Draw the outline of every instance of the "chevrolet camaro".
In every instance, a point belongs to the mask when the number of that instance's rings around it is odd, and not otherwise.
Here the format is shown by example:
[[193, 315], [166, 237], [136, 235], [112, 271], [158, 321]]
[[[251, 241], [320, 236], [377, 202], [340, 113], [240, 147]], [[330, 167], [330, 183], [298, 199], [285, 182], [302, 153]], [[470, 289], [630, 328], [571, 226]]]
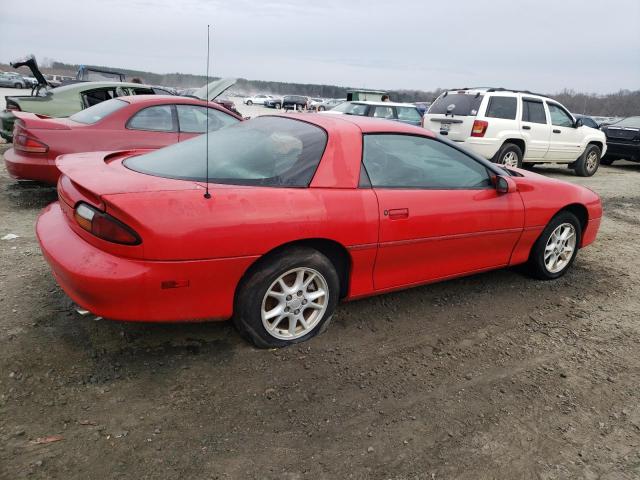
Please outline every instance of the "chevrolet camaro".
[[313, 114], [262, 116], [152, 152], [133, 151], [81, 153], [59, 157], [58, 201], [47, 207], [39, 217], [36, 230], [42, 250], [60, 286], [83, 309], [113, 320], [163, 322], [233, 319], [240, 333], [260, 347], [280, 347], [309, 339], [326, 328], [340, 299], [349, 300], [524, 263], [534, 277], [553, 280], [568, 271], [579, 249], [594, 242], [602, 216], [600, 197], [589, 189], [516, 169], [503, 169], [419, 127], [372, 118]]

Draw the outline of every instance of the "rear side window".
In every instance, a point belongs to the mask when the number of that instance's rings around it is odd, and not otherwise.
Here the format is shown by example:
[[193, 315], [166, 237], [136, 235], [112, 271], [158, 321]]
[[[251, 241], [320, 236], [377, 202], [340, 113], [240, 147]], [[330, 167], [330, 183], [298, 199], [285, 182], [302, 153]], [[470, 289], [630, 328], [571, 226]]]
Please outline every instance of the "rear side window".
[[207, 126], [207, 110], [209, 115], [208, 124], [209, 131], [214, 131], [229, 125], [236, 124], [239, 120], [216, 109], [193, 105], [177, 105], [177, 109], [179, 126], [180, 131], [186, 133], [205, 133]]
[[166, 132], [175, 131], [173, 118], [172, 107], [169, 105], [163, 105], [145, 108], [136, 113], [127, 123], [127, 129], [153, 131], [162, 131]]
[[99, 89], [87, 91], [82, 94], [83, 100], [85, 107], [89, 107], [110, 99], [114, 98], [117, 96], [114, 88], [106, 88], [104, 89]]
[[428, 112], [430, 114], [447, 114], [447, 113], [460, 116], [473, 116], [477, 115], [481, 103], [484, 95], [474, 94], [456, 93], [458, 94], [449, 94], [440, 96], [431, 106]]
[[522, 120], [526, 122], [543, 124], [547, 124], [546, 114], [543, 103], [540, 101], [538, 101], [523, 99], [523, 107]]
[[489, 100], [485, 117], [516, 120], [517, 104], [517, 98], [515, 97], [492, 96]]
[[374, 112], [373, 116], [377, 118], [392, 119], [394, 118], [394, 114], [393, 109], [392, 107], [384, 106], [376, 106]]
[[418, 136], [383, 134], [369, 134], [364, 136], [363, 161], [371, 183], [374, 188], [471, 189], [488, 188], [491, 184], [489, 174], [485, 166], [453, 147], [437, 140]]
[[112, 99], [97, 104], [91, 107], [74, 114], [68, 118], [73, 121], [85, 124], [95, 124], [113, 113], [127, 106], [128, 103], [119, 99]]
[[362, 116], [367, 116], [368, 106], [369, 105], [357, 103], [345, 102], [335, 107], [333, 110], [339, 112], [346, 114]]
[[397, 114], [398, 120], [406, 122], [416, 122], [420, 124], [422, 117], [416, 108], [408, 107], [397, 107]]
[[263, 116], [243, 122], [143, 155], [128, 159], [123, 162], [127, 168], [141, 173], [168, 178], [198, 181], [206, 181], [205, 149], [207, 138], [209, 143], [209, 181], [213, 183], [281, 187], [303, 187], [308, 186], [322, 157], [327, 141], [327, 133], [318, 127], [296, 119]]

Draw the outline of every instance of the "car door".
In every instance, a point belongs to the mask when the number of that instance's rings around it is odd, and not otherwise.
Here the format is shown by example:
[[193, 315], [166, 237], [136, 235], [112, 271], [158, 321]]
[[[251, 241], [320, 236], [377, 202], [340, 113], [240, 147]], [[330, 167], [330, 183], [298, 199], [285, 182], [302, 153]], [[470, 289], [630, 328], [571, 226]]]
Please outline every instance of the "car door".
[[374, 285], [376, 290], [385, 290], [507, 265], [514, 247], [521, 234], [524, 221], [524, 209], [519, 193], [498, 193], [494, 187], [491, 174], [485, 165], [453, 146], [437, 139], [410, 135], [382, 134], [366, 134], [364, 138], [363, 163], [370, 183], [378, 199], [380, 224], [379, 229], [379, 247], [374, 270]]
[[215, 131], [221, 128], [238, 123], [240, 121], [232, 116], [213, 108], [207, 108], [202, 106], [201, 105], [176, 105], [179, 130], [179, 142], [201, 134], [205, 132], [207, 128], [207, 110], [209, 115], [208, 122], [209, 131]]
[[521, 131], [527, 146], [524, 156], [524, 160], [535, 160], [539, 161], [544, 159], [549, 148], [549, 141], [551, 134], [551, 126], [548, 120], [543, 102], [539, 99], [522, 97], [522, 110]]
[[571, 115], [560, 105], [554, 102], [546, 101], [548, 111], [551, 122], [551, 132], [548, 151], [544, 158], [548, 161], [575, 161], [581, 153], [582, 144], [582, 136], [580, 130], [576, 128], [575, 123]]
[[128, 148], [159, 148], [176, 143], [179, 139], [175, 110], [173, 105], [156, 105], [141, 109], [132, 115], [126, 123], [126, 133], [123, 137], [123, 142], [126, 142]]

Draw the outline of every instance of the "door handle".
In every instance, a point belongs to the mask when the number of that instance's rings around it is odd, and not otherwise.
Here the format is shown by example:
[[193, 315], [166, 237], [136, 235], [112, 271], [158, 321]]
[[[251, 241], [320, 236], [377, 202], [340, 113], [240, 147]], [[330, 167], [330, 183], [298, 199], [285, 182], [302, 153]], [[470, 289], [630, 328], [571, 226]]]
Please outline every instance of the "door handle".
[[560, 134], [561, 132], [561, 130], [557, 129], [553, 129], [553, 133]]
[[398, 208], [400, 209], [395, 209], [385, 210], [384, 212], [385, 216], [390, 216], [388, 217], [392, 220], [403, 219], [408, 218], [409, 214], [409, 209], [407, 208]]
[[531, 126], [525, 125], [521, 127], [523, 128], [521, 129], [526, 130], [531, 130]]

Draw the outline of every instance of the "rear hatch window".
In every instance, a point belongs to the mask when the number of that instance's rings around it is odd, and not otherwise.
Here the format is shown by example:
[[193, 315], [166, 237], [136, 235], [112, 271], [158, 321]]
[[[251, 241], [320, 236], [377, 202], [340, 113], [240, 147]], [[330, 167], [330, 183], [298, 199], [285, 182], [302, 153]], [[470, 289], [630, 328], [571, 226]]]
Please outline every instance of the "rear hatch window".
[[428, 111], [429, 114], [452, 114], [455, 116], [473, 116], [477, 115], [481, 103], [484, 95], [455, 93], [441, 96], [432, 104]]
[[[303, 187], [308, 186], [318, 166], [327, 142], [327, 134], [320, 127], [295, 119], [263, 116], [249, 121], [243, 122], [209, 133], [208, 177], [210, 183], [283, 187]], [[206, 149], [207, 134], [143, 155], [127, 159], [122, 163], [131, 170], [148, 175], [184, 180], [206, 181]]]

